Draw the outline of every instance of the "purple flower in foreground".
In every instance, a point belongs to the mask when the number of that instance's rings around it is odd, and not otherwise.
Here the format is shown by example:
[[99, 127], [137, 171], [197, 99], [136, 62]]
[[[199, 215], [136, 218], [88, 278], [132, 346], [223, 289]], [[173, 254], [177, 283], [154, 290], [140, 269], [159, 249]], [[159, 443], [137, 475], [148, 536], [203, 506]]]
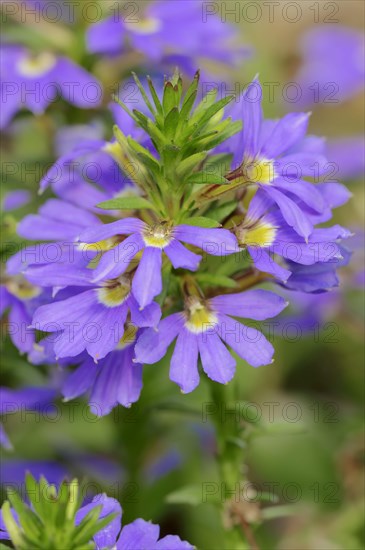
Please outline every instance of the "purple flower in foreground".
[[187, 542], [181, 540], [177, 535], [168, 535], [159, 540], [160, 530], [159, 526], [151, 523], [142, 519], [137, 519], [131, 523], [121, 528], [121, 522], [122, 510], [118, 501], [103, 494], [95, 497], [91, 503], [81, 508], [76, 516], [76, 522], [81, 521], [95, 506], [102, 505], [101, 518], [111, 513], [117, 514], [117, 516], [107, 527], [103, 529], [93, 537], [98, 549], [114, 548], [120, 550], [193, 550], [193, 546]]
[[313, 230], [313, 225], [309, 213], [321, 213], [327, 208], [322, 195], [316, 186], [302, 179], [302, 177], [314, 176], [313, 165], [317, 166], [318, 172], [322, 174], [326, 165], [326, 160], [320, 152], [322, 148], [312, 147], [312, 140], [309, 148], [305, 135], [307, 130], [309, 113], [289, 113], [279, 120], [264, 120], [261, 106], [262, 90], [257, 78], [251, 83], [242, 97], [243, 105], [243, 117], [245, 128], [243, 136], [243, 161], [240, 167], [232, 172], [228, 178], [232, 180], [242, 177], [246, 184], [257, 184], [278, 205], [285, 220], [297, 233], [307, 239]]
[[287, 305], [284, 299], [269, 291], [259, 289], [240, 293], [223, 295], [204, 301], [194, 296], [187, 298], [185, 311], [170, 315], [162, 320], [157, 329], [148, 329], [142, 333], [135, 346], [136, 361], [149, 364], [159, 361], [166, 353], [168, 347], [177, 336], [177, 340], [170, 367], [170, 379], [178, 384], [184, 393], [192, 392], [199, 384], [198, 355], [200, 355], [203, 370], [212, 380], [222, 383], [228, 383], [234, 376], [236, 362], [222, 341], [242, 358], [255, 367], [268, 364], [272, 361], [274, 350], [272, 345], [257, 328], [246, 326], [231, 317], [241, 317], [259, 321], [272, 317], [280, 313]]
[[335, 105], [360, 91], [364, 88], [365, 67], [364, 50], [364, 37], [362, 32], [355, 29], [337, 25], [328, 25], [312, 28], [303, 35], [301, 43], [303, 62], [296, 79], [303, 92], [299, 101], [302, 106], [307, 106], [320, 103]]
[[156, 326], [161, 316], [159, 304], [151, 303], [141, 311], [131, 289], [130, 277], [124, 276], [117, 279], [108, 279], [96, 284], [92, 281], [93, 271], [85, 268], [73, 268], [66, 264], [55, 264], [29, 267], [26, 273], [28, 280], [42, 282], [43, 286], [65, 287], [69, 285], [76, 287], [90, 287], [85, 291], [81, 292], [66, 299], [52, 302], [37, 309], [33, 317], [32, 327], [46, 332], [57, 333], [54, 339], [54, 350], [57, 357], [75, 357], [85, 350], [96, 360], [101, 359], [117, 347], [124, 334], [128, 314], [130, 313], [132, 323], [139, 327]]
[[89, 399], [90, 407], [93, 413], [98, 416], [109, 414], [112, 409], [119, 404], [125, 407], [129, 407], [139, 399], [142, 387], [142, 365], [133, 362], [134, 356], [133, 344], [136, 336], [136, 328], [130, 324], [125, 333], [120, 349], [113, 351], [96, 364], [89, 356], [85, 356], [80, 364], [64, 381], [61, 391], [67, 401], [87, 393], [90, 395]]
[[307, 242], [289, 226], [276, 206], [264, 192], [259, 189], [251, 201], [244, 220], [234, 231], [241, 246], [246, 246], [249, 253], [257, 269], [270, 274], [286, 283], [292, 274], [287, 265], [281, 266], [273, 259], [273, 255], [281, 257], [288, 261], [298, 264], [310, 266], [319, 263], [336, 262], [342, 259], [340, 247], [335, 242], [340, 239], [347, 238], [351, 235], [350, 231], [338, 225], [325, 228], [314, 228]]
[[106, 278], [114, 278], [125, 272], [130, 262], [139, 252], [144, 250], [132, 283], [133, 293], [142, 309], [151, 302], [162, 290], [162, 278], [161, 274], [162, 260], [162, 251], [166, 254], [175, 269], [184, 268], [195, 272], [202, 257], [183, 246], [180, 241], [199, 247], [209, 254], [219, 256], [230, 254], [238, 251], [237, 242], [233, 234], [224, 229], [208, 229], [196, 226], [178, 225], [172, 227], [167, 224], [158, 224], [150, 226], [140, 220], [133, 218], [126, 218], [121, 220], [86, 230], [79, 235], [79, 240], [84, 243], [92, 243], [105, 240], [118, 235], [131, 235], [114, 248], [104, 254], [94, 272], [94, 282]]
[[56, 100], [60, 93], [64, 99], [80, 108], [90, 109], [99, 105], [101, 100], [101, 85], [92, 75], [65, 57], [60, 57], [45, 51], [35, 56], [29, 51], [22, 47], [4, 45], [1, 49], [1, 70], [2, 74], [1, 93], [1, 113], [0, 126], [3, 128], [7, 126], [17, 111], [25, 106], [35, 114], [42, 114], [50, 103]]

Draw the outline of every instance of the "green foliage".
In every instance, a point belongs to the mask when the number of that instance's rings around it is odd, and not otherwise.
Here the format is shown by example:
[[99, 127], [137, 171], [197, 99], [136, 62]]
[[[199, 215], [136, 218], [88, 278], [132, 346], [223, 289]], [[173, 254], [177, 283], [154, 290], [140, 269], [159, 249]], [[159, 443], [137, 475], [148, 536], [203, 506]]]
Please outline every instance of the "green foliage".
[[195, 106], [199, 81], [199, 71], [186, 91], [183, 95], [183, 82], [177, 71], [173, 77], [165, 82], [161, 101], [150, 78], [148, 84], [151, 100], [137, 76], [133, 75], [149, 113], [148, 117], [136, 109], [132, 111], [117, 98], [116, 101], [150, 137], [156, 150], [156, 156], [129, 136], [124, 135], [121, 129], [116, 127], [114, 133], [120, 147], [113, 149], [114, 158], [118, 161], [122, 168], [141, 189], [149, 203], [139, 198], [135, 203], [130, 199], [125, 198], [102, 204], [100, 208], [129, 208], [128, 204], [133, 204], [132, 209], [149, 208], [159, 214], [160, 219], [178, 224], [184, 218], [193, 216], [198, 209], [194, 195], [202, 190], [195, 191], [195, 185], [230, 185], [224, 176], [229, 165], [230, 155], [209, 155], [210, 151], [236, 133], [241, 130], [241, 122], [232, 122], [230, 118], [223, 119], [224, 109], [235, 96], [228, 96], [216, 101], [217, 90], [209, 93]]
[[[75, 521], [76, 514], [81, 504], [78, 481], [62, 482], [58, 491], [54, 485], [49, 484], [45, 478], [41, 477], [39, 483], [28, 473], [26, 477], [26, 491], [30, 502], [30, 506], [23, 502], [20, 496], [12, 490], [8, 490], [8, 500], [2, 505], [2, 514], [5, 525], [14, 547], [18, 550], [28, 550], [33, 547], [42, 550], [85, 550], [96, 548], [92, 538], [99, 531], [108, 525], [114, 518], [116, 514], [110, 514], [100, 519], [102, 506], [95, 506], [76, 526]], [[18, 518], [18, 523], [14, 517], [13, 510]]]

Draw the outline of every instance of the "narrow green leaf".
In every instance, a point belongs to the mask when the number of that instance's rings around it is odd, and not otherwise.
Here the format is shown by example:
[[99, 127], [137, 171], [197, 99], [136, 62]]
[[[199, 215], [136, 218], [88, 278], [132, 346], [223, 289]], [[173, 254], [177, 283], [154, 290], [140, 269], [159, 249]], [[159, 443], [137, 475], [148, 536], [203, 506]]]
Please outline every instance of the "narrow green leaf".
[[188, 504], [194, 506], [202, 504], [203, 492], [203, 487], [200, 483], [200, 485], [190, 485], [177, 490], [169, 494], [166, 498], [166, 502], [170, 504]]
[[230, 288], [236, 288], [237, 284], [234, 280], [229, 277], [222, 275], [211, 273], [201, 273], [196, 275], [197, 280], [201, 283], [211, 286], [216, 286]]
[[204, 110], [202, 114], [197, 121], [193, 121], [197, 123], [197, 128], [196, 132], [201, 130], [201, 128], [208, 124], [210, 120], [214, 117], [214, 115], [220, 111], [234, 99], [234, 96], [228, 96], [223, 98], [206, 109]]
[[167, 137], [171, 140], [175, 135], [176, 131], [179, 120], [180, 115], [179, 111], [177, 107], [174, 107], [168, 114], [165, 119], [164, 125], [164, 129]]
[[177, 167], [176, 170], [178, 177], [183, 177], [191, 172], [203, 162], [207, 154], [206, 150], [193, 155], [189, 156], [180, 162]]
[[163, 108], [165, 116], [167, 116], [170, 111], [178, 105], [178, 91], [176, 87], [176, 90], [171, 82], [172, 81], [167, 81], [164, 86], [163, 103]]
[[182, 220], [182, 224], [200, 227], [209, 228], [213, 228], [220, 227], [221, 225], [218, 221], [205, 217], [198, 216], [196, 217], [192, 217], [185, 219], [187, 220]]
[[197, 184], [201, 185], [212, 184], [219, 184], [217, 185], [229, 184], [228, 180], [222, 176], [218, 174], [212, 174], [208, 172], [204, 171], [194, 173], [186, 179], [186, 183], [191, 184]]
[[195, 74], [193, 80], [190, 85], [186, 92], [182, 107], [182, 111], [183, 110], [187, 102], [190, 102], [192, 96], [196, 97], [200, 78], [200, 71], [198, 70]]
[[161, 115], [163, 114], [163, 110], [162, 105], [159, 99], [150, 76], [147, 76], [147, 80], [150, 91], [155, 105], [158, 113]]
[[132, 75], [137, 85], [146, 104], [148, 108], [153, 115], [155, 114], [155, 110], [150, 101], [145, 91], [143, 86], [135, 72], [132, 71]]
[[22, 547], [23, 543], [23, 538], [22, 533], [20, 528], [13, 517], [9, 501], [5, 501], [1, 509], [2, 513], [2, 518], [4, 522], [7, 531], [11, 539], [11, 540], [15, 547]]
[[97, 204], [97, 207], [108, 210], [129, 210], [150, 209], [154, 209], [154, 206], [146, 199], [142, 197], [138, 196], [127, 196], [108, 200]]

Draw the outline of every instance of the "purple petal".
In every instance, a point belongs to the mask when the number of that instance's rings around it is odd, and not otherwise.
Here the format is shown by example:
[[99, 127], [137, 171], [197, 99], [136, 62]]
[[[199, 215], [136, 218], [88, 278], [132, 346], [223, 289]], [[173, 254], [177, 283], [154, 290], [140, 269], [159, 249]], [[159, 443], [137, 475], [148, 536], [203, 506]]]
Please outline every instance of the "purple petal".
[[90, 399], [90, 405], [95, 408], [95, 414], [102, 416], [108, 414], [118, 403], [126, 407], [130, 407], [132, 403], [138, 401], [142, 387], [142, 366], [138, 364], [133, 363], [133, 347], [130, 346], [124, 350], [118, 351], [111, 354], [103, 361], [99, 365], [100, 372], [93, 386], [92, 393]]
[[133, 295], [131, 295], [128, 300], [128, 305], [130, 309], [131, 315], [131, 319], [132, 323], [139, 327], [157, 327], [158, 324], [161, 318], [161, 309], [158, 303], [153, 302], [151, 303], [141, 310], [139, 305], [135, 299]]
[[243, 104], [243, 111], [242, 115], [244, 124], [244, 150], [245, 156], [253, 158], [257, 155], [258, 151], [262, 119], [262, 109], [261, 105], [262, 95], [262, 88], [257, 78], [248, 87], [242, 96]]
[[288, 224], [294, 228], [297, 233], [307, 239], [313, 230], [313, 226], [309, 219], [296, 203], [280, 191], [268, 185], [265, 189], [268, 193], [278, 205], [284, 218]]
[[157, 543], [154, 548], [154, 550], [194, 550], [194, 547], [187, 542], [181, 540], [178, 536], [174, 535], [168, 535], [161, 539]]
[[329, 182], [325, 183], [322, 183], [317, 186], [323, 197], [326, 202], [330, 208], [336, 208], [341, 206], [347, 202], [352, 196], [352, 193], [343, 185], [339, 183], [335, 182]]
[[291, 273], [290, 271], [276, 263], [270, 255], [263, 248], [255, 247], [248, 247], [248, 250], [256, 268], [261, 271], [272, 275], [285, 283], [289, 277]]
[[296, 196], [316, 212], [323, 212], [325, 205], [322, 194], [320, 192], [315, 186], [315, 185], [308, 182], [302, 180], [298, 181], [287, 181], [282, 178], [276, 178], [274, 184], [274, 186], [279, 189], [288, 193]]
[[134, 233], [129, 236], [121, 243], [112, 249], [104, 253], [94, 271], [94, 281], [99, 281], [106, 278], [112, 279], [117, 277], [126, 271], [131, 261], [145, 246], [145, 244], [141, 236], [137, 233]]
[[99, 368], [91, 358], [87, 358], [84, 362], [71, 373], [67, 377], [64, 382], [61, 391], [66, 401], [71, 400], [87, 392], [92, 387]]
[[40, 266], [32, 266], [27, 268], [25, 272], [25, 276], [31, 283], [45, 287], [64, 287], [73, 285], [74, 286], [94, 286], [91, 281], [92, 275], [92, 270], [85, 268], [80, 268], [76, 266], [72, 266], [65, 264], [52, 263]]
[[174, 235], [177, 239], [200, 248], [209, 254], [217, 256], [222, 256], [234, 253], [239, 251], [237, 240], [234, 235], [229, 231], [225, 229], [212, 229], [186, 225], [178, 225], [174, 231]]
[[130, 550], [153, 549], [155, 546], [159, 537], [160, 529], [158, 525], [155, 525], [142, 519], [138, 519], [123, 527], [116, 546], [117, 550]]
[[284, 299], [273, 292], [261, 289], [250, 290], [235, 294], [222, 295], [211, 299], [210, 302], [214, 308], [218, 313], [222, 313], [233, 316], [258, 320], [264, 320], [278, 315], [287, 305]]
[[92, 227], [82, 232], [79, 236], [78, 241], [89, 243], [95, 243], [110, 238], [119, 234], [122, 235], [128, 235], [132, 233], [141, 233], [145, 226], [144, 222], [136, 218], [127, 218], [97, 227]]
[[80, 108], [92, 109], [100, 105], [103, 94], [103, 90], [101, 85], [95, 77], [84, 69], [65, 57], [61, 57], [57, 64], [57, 73], [56, 78], [61, 88], [64, 99], [70, 103], [75, 105]]
[[294, 145], [305, 136], [307, 129], [309, 117], [309, 113], [289, 113], [279, 120], [262, 148], [262, 153], [269, 159], [273, 159]]
[[261, 332], [254, 328], [246, 326], [236, 321], [225, 315], [220, 315], [219, 333], [221, 337], [237, 354], [251, 365], [255, 367], [266, 365], [272, 362], [272, 358], [274, 353], [274, 348]]
[[202, 258], [201, 256], [194, 253], [187, 249], [176, 239], [172, 239], [172, 240], [168, 246], [164, 248], [164, 251], [170, 260], [172, 264], [175, 269], [181, 268], [188, 269], [192, 271], [196, 271]]
[[30, 202], [31, 198], [31, 193], [26, 190], [18, 190], [12, 191], [6, 194], [3, 200], [3, 211], [11, 211], [19, 208], [25, 205]]
[[136, 360], [139, 363], [153, 364], [160, 360], [166, 353], [169, 346], [183, 328], [184, 320], [181, 313], [176, 313], [167, 317], [161, 321], [158, 327], [158, 330], [150, 328], [143, 332], [137, 341], [135, 348]]
[[146, 247], [143, 252], [139, 265], [133, 279], [132, 284], [133, 293], [139, 304], [142, 309], [153, 301], [154, 298], [162, 292], [162, 277], [161, 273], [162, 263], [162, 250], [154, 247]]
[[200, 379], [198, 369], [198, 342], [197, 335], [193, 334], [184, 328], [178, 336], [170, 366], [170, 379], [179, 385], [183, 393], [189, 393], [195, 389], [199, 384]]
[[233, 377], [235, 372], [236, 362], [219, 337], [215, 332], [206, 331], [207, 332], [200, 334], [198, 339], [199, 351], [201, 358], [203, 370], [209, 378], [217, 382], [225, 384], [229, 382]]
[[91, 25], [87, 30], [86, 39], [89, 52], [101, 54], [114, 54], [122, 52], [123, 41], [125, 33], [122, 23], [115, 20], [115, 16], [113, 16]]
[[75, 520], [77, 526], [91, 510], [97, 506], [102, 506], [99, 518], [102, 518], [112, 513], [117, 515], [109, 524], [93, 537], [98, 548], [108, 548], [114, 546], [121, 526], [121, 522], [122, 510], [119, 502], [115, 498], [108, 497], [104, 494], [99, 494], [94, 497], [91, 503], [83, 507], [77, 512]]

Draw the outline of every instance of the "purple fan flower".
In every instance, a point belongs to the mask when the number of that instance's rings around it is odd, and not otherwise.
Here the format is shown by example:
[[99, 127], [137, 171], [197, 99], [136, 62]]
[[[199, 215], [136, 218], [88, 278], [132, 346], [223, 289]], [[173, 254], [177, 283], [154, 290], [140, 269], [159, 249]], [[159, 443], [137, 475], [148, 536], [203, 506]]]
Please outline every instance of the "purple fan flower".
[[302, 90], [302, 94], [299, 102], [302, 107], [320, 103], [335, 105], [361, 91], [364, 87], [365, 68], [364, 49], [364, 39], [363, 32], [336, 24], [328, 26], [328, 25], [312, 28], [306, 32], [302, 39], [301, 46], [303, 64], [296, 78]]
[[113, 278], [125, 272], [132, 258], [139, 252], [143, 250], [143, 254], [133, 280], [132, 287], [133, 293], [142, 309], [149, 304], [162, 290], [162, 278], [161, 274], [162, 260], [162, 251], [166, 254], [175, 269], [180, 268], [188, 269], [193, 271], [197, 269], [201, 256], [185, 248], [180, 241], [197, 246], [212, 255], [221, 256], [237, 252], [237, 242], [233, 234], [224, 229], [207, 229], [199, 227], [186, 225], [178, 225], [172, 228], [167, 224], [158, 224], [150, 226], [140, 220], [133, 218], [126, 218], [121, 220], [86, 230], [78, 237], [81, 242], [91, 243], [104, 240], [119, 235], [130, 235], [126, 239], [114, 248], [104, 254], [94, 272], [94, 281], [98, 281], [106, 277]]
[[67, 264], [55, 264], [29, 267], [26, 273], [29, 280], [33, 282], [37, 281], [45, 286], [51, 286], [62, 288], [67, 286], [84, 287], [90, 287], [87, 291], [80, 292], [66, 299], [53, 302], [38, 308], [33, 317], [33, 327], [46, 332], [57, 333], [54, 340], [54, 350], [57, 357], [75, 357], [85, 350], [93, 357], [95, 361], [103, 358], [110, 352], [116, 348], [123, 336], [128, 313], [130, 313], [132, 323], [139, 327], [156, 326], [162, 313], [157, 303], [151, 303], [142, 312], [140, 309], [132, 291], [130, 277], [124, 276], [114, 279], [103, 280], [96, 284], [92, 281], [93, 271], [89, 269], [74, 267]]
[[86, 41], [90, 52], [111, 55], [124, 53], [130, 44], [133, 49], [143, 53], [146, 58], [152, 63], [161, 62], [176, 65], [191, 73], [192, 60], [196, 58], [208, 59], [230, 65], [240, 62], [251, 54], [249, 48], [239, 47], [232, 44], [232, 40], [236, 35], [235, 28], [227, 23], [223, 24], [217, 16], [207, 9], [204, 3], [200, 1], [188, 2], [177, 0], [173, 2], [157, 1], [147, 6], [143, 14], [138, 13], [128, 18], [121, 13], [115, 13], [110, 17], [94, 24], [89, 28]]
[[98, 416], [109, 414], [112, 409], [119, 404], [125, 407], [129, 407], [139, 399], [142, 386], [142, 365], [133, 362], [134, 356], [133, 345], [137, 331], [131, 324], [126, 330], [121, 348], [114, 351], [96, 364], [89, 356], [84, 356], [83, 361], [72, 373], [68, 375], [62, 386], [62, 393], [67, 401], [86, 393], [90, 394], [89, 401], [90, 407], [93, 413]]
[[242, 177], [244, 182], [258, 185], [278, 206], [285, 220], [296, 232], [307, 240], [313, 229], [313, 224], [307, 211], [320, 214], [325, 210], [326, 206], [322, 195], [316, 186], [302, 179], [307, 176], [315, 176], [313, 166], [316, 166], [319, 174], [324, 172], [327, 161], [319, 151], [318, 146], [313, 146], [313, 140], [309, 137], [305, 139], [307, 129], [309, 114], [305, 113], [294, 113], [286, 115], [280, 121], [268, 120], [263, 120], [261, 104], [262, 90], [257, 78], [250, 85], [242, 97], [243, 103], [243, 117], [245, 128], [243, 136], [243, 162], [240, 167], [232, 172], [229, 178], [233, 180]]
[[90, 109], [99, 105], [101, 100], [102, 92], [100, 83], [89, 73], [65, 57], [58, 57], [51, 53], [45, 51], [35, 56], [29, 51], [22, 47], [5, 45], [1, 49], [1, 70], [2, 74], [1, 95], [1, 113], [0, 126], [3, 128], [7, 126], [17, 111], [26, 106], [34, 114], [42, 114], [50, 103], [56, 100], [59, 92], [64, 99], [80, 108]]
[[122, 510], [118, 501], [103, 494], [95, 496], [91, 503], [81, 508], [76, 516], [76, 522], [81, 521], [95, 506], [102, 505], [102, 511], [100, 517], [113, 513], [118, 515], [110, 524], [95, 535], [94, 540], [98, 548], [102, 549], [107, 548], [114, 548], [118, 550], [193, 550], [193, 547], [187, 542], [181, 540], [178, 536], [168, 535], [159, 540], [160, 530], [159, 526], [151, 523], [142, 519], [137, 519], [131, 523], [121, 528], [121, 522]]
[[279, 265], [271, 255], [280, 256], [286, 260], [300, 264], [310, 266], [319, 262], [335, 262], [342, 259], [341, 251], [335, 241], [349, 237], [352, 233], [338, 225], [328, 228], [314, 228], [307, 242], [288, 225], [274, 203], [260, 188], [251, 201], [244, 220], [235, 230], [239, 244], [246, 247], [257, 269], [268, 273], [286, 283], [292, 274], [285, 266]]
[[231, 317], [241, 317], [256, 320], [264, 320], [280, 313], [287, 305], [284, 299], [269, 291], [258, 289], [235, 294], [218, 296], [206, 301], [193, 296], [187, 298], [185, 311], [169, 315], [160, 322], [157, 331], [148, 329], [142, 333], [135, 346], [136, 361], [149, 364], [159, 361], [166, 353], [168, 347], [177, 336], [177, 341], [170, 365], [170, 379], [178, 384], [184, 393], [192, 392], [199, 384], [198, 355], [200, 355], [203, 370], [212, 380], [226, 384], [234, 377], [236, 362], [222, 341], [242, 358], [255, 367], [271, 363], [274, 351], [273, 346], [257, 328], [245, 326]]

